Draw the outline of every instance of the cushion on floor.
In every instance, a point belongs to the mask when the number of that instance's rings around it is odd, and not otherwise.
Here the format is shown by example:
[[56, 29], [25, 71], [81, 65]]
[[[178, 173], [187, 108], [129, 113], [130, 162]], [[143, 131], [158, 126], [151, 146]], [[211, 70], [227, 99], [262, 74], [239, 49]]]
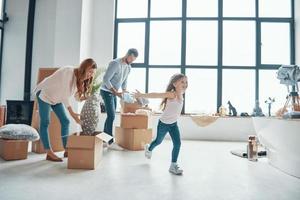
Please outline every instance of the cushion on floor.
[[21, 140], [34, 141], [39, 139], [39, 135], [37, 131], [32, 127], [28, 125], [22, 124], [8, 124], [0, 128], [0, 138], [7, 139], [17, 140]]

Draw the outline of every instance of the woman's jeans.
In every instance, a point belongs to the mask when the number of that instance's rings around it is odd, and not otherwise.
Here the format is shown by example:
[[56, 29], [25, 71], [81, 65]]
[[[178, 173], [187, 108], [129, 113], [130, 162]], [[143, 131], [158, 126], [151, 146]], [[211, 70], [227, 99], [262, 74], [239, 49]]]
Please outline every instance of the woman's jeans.
[[172, 158], [172, 162], [176, 163], [178, 158], [179, 153], [181, 144], [180, 134], [178, 126], [176, 122], [172, 124], [166, 124], [162, 122], [161, 123], [160, 119], [157, 128], [157, 136], [155, 140], [150, 144], [149, 150], [152, 151], [157, 145], [161, 144], [166, 134], [169, 132], [170, 135], [173, 143]]
[[[112, 136], [113, 136], [113, 124], [115, 117], [116, 108], [117, 104], [117, 99], [115, 95], [107, 91], [101, 90], [100, 93], [104, 102], [107, 115], [107, 117], [105, 121], [104, 128], [104, 132]], [[110, 145], [113, 141], [113, 139], [109, 141], [109, 143]]]
[[67, 140], [67, 138], [69, 134], [69, 129], [70, 121], [66, 114], [65, 106], [61, 103], [53, 105], [51, 105], [47, 103], [40, 99], [39, 95], [41, 91], [39, 91], [36, 96], [37, 96], [39, 110], [40, 122], [40, 136], [45, 150], [49, 150], [51, 149], [49, 139], [49, 131], [48, 129], [50, 121], [50, 108], [53, 108], [52, 109], [58, 118], [61, 124], [61, 133], [63, 145], [66, 150]]

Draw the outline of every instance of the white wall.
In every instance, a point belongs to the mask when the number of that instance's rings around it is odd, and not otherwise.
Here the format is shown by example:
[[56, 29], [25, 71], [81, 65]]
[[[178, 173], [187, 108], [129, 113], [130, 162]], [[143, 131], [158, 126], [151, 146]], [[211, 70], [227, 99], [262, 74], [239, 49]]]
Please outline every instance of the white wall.
[[18, 100], [23, 99], [25, 63], [26, 36], [27, 28], [28, 2], [28, 0], [10, 0], [6, 2], [6, 10], [9, 15], [9, 21], [5, 25], [5, 33], [3, 44], [2, 74], [0, 86], [1, 99], [0, 103], [5, 104], [7, 100]]
[[[33, 45], [32, 68], [31, 90], [33, 90], [36, 85], [38, 70], [41, 67], [59, 67], [69, 65], [78, 66], [80, 61], [88, 57], [94, 58], [99, 66], [106, 66], [108, 62], [112, 59], [113, 47], [114, 0], [38, 0], [36, 4]], [[7, 12], [10, 20], [6, 23], [3, 52], [2, 78], [0, 88], [0, 104], [5, 104], [6, 99], [10, 99], [23, 100], [25, 58], [28, 8], [29, 0], [9, 0], [7, 3]], [[73, 110], [77, 110], [78, 104], [73, 98], [72, 102]], [[72, 128], [74, 130], [76, 126], [73, 121]]]
[[97, 63], [99, 67], [107, 67], [108, 62], [112, 59], [113, 55], [114, 21], [114, 11], [115, 5], [114, 0], [84, 0], [82, 3], [82, 12], [81, 35], [81, 52], [80, 56], [81, 60], [87, 57], [92, 57]]
[[81, 28], [80, 47], [80, 60], [84, 60], [83, 59], [88, 57], [92, 57], [91, 53], [92, 49], [92, 31], [93, 17], [93, 13], [94, 9], [93, 8], [94, 4], [94, 0], [84, 0], [82, 3], [82, 9], [81, 24]]
[[34, 29], [33, 52], [32, 61], [32, 71], [31, 88], [33, 89], [36, 85], [38, 70], [39, 67], [54, 67], [55, 44], [56, 10], [57, 5], [56, 4], [56, 0], [43, 0], [41, 1], [37, 1], [36, 4], [35, 18]]
[[108, 62], [113, 58], [113, 52], [114, 20], [114, 16], [115, 0], [94, 0], [94, 7], [93, 5], [94, 10], [93, 21], [92, 42], [92, 56], [96, 61], [99, 67], [107, 67]]
[[39, 67], [59, 67], [67, 65], [78, 65], [80, 61], [80, 44], [81, 22], [81, 16], [82, 0], [42, 0], [36, 2], [36, 6], [34, 34], [32, 65], [32, 78], [31, 87], [34, 88], [36, 84], [37, 75]]
[[296, 36], [295, 40], [297, 41], [295, 41], [296, 47], [296, 64], [299, 65], [300, 65], [300, 0], [295, 0], [295, 38]]
[[[113, 54], [114, 0], [38, 0], [36, 4], [33, 45], [32, 72], [31, 88], [35, 88], [38, 68], [43, 67], [58, 67], [68, 65], [78, 65], [83, 58], [90, 57], [95, 59], [99, 66], [106, 67], [108, 63], [112, 58]], [[15, 99], [19, 100], [23, 99], [24, 76], [27, 22], [29, 0], [9, 0], [7, 3], [7, 12], [10, 19], [6, 24], [3, 51], [2, 77], [0, 91], [1, 96], [0, 103], [5, 104], [6, 99]]]
[[78, 65], [80, 61], [80, 44], [81, 22], [81, 18], [82, 0], [57, 0], [56, 15], [55, 39], [54, 60], [54, 66], [74, 65]]

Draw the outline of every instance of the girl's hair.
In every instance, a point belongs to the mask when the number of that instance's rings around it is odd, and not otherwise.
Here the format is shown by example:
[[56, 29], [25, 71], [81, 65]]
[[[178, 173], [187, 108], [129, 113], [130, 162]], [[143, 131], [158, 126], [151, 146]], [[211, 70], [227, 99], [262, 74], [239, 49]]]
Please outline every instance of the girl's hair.
[[76, 98], [81, 101], [82, 100], [86, 99], [90, 94], [92, 83], [93, 77], [92, 77], [88, 79], [84, 80], [86, 76], [87, 71], [91, 68], [93, 69], [97, 69], [97, 65], [95, 61], [91, 58], [90, 58], [83, 60], [78, 68], [75, 69], [76, 83], [77, 89]]
[[[180, 74], [174, 74], [171, 78], [167, 86], [166, 91], [167, 92], [172, 92], [176, 90], [175, 86], [174, 88], [174, 83], [175, 83], [179, 80], [186, 77], [186, 75], [182, 74], [178, 73]], [[166, 106], [167, 98], [164, 98], [160, 105], [161, 109], [164, 110]]]

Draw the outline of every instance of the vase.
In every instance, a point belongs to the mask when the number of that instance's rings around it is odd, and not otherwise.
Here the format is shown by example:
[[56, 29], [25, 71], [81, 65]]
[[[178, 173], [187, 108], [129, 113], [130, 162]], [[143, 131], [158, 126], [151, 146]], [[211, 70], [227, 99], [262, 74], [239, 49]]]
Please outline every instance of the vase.
[[97, 95], [91, 95], [85, 102], [82, 109], [80, 116], [81, 121], [82, 133], [81, 135], [93, 135], [98, 125], [100, 114], [101, 113], [100, 106], [100, 97]]

